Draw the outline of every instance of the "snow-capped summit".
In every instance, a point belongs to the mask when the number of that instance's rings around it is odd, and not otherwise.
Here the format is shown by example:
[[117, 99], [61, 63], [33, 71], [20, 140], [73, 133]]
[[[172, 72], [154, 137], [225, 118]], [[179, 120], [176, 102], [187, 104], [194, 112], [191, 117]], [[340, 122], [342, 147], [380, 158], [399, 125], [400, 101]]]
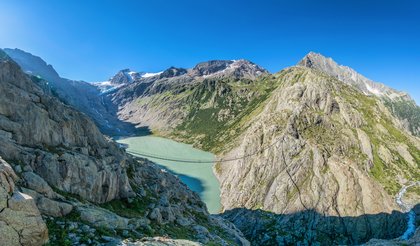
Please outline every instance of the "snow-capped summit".
[[143, 72], [139, 72], [133, 71], [129, 69], [123, 69], [118, 72], [108, 80], [107, 81], [99, 82], [94, 82], [93, 84], [98, 87], [101, 91], [101, 93], [107, 93], [115, 90], [116, 89], [139, 80], [143, 78], [148, 78], [159, 75], [163, 72], [153, 73]]
[[109, 79], [109, 82], [114, 85], [127, 84], [132, 82], [137, 79], [141, 77], [144, 73], [140, 73], [133, 71], [132, 71], [129, 69], [122, 69], [124, 70], [120, 70], [119, 72]]

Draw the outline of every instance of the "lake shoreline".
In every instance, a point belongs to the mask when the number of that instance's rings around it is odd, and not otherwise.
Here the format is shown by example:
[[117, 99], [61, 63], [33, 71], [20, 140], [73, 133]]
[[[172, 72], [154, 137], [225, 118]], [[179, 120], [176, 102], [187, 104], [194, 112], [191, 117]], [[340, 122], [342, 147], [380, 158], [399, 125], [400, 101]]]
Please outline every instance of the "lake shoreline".
[[[177, 176], [192, 190], [198, 193], [201, 199], [205, 202], [210, 213], [218, 213], [221, 211], [220, 194], [220, 186], [219, 181], [215, 172], [215, 162], [207, 163], [199, 163], [200, 160], [208, 161], [211, 160], [216, 160], [216, 156], [212, 153], [198, 149], [189, 144], [182, 143], [162, 136], [149, 135], [147, 136], [120, 137], [117, 136], [112, 138], [119, 144], [123, 144], [127, 152], [139, 157], [146, 158], [154, 162], [161, 167]], [[189, 162], [180, 162], [182, 160]]]

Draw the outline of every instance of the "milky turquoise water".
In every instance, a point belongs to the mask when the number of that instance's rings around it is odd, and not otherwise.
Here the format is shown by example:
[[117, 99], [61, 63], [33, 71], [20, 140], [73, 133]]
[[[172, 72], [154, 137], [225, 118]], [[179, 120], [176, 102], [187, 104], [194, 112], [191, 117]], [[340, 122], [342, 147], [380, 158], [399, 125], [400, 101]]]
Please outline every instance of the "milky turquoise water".
[[[203, 151], [192, 147], [193, 146], [181, 143], [168, 139], [152, 136], [142, 136], [140, 137], [131, 137], [118, 140], [117, 142], [128, 145], [127, 151], [132, 154], [144, 157], [160, 165], [177, 176], [192, 190], [197, 192], [206, 204], [210, 213], [218, 213], [221, 207], [220, 202], [220, 193], [219, 184], [213, 172], [213, 163], [202, 163], [194, 162], [198, 160], [205, 161], [211, 161], [215, 159], [215, 157], [212, 153]], [[187, 163], [167, 160], [163, 160], [145, 156], [141, 156], [141, 154], [148, 154], [156, 156], [169, 157], [169, 159], [173, 159], [192, 160], [194, 163]]]

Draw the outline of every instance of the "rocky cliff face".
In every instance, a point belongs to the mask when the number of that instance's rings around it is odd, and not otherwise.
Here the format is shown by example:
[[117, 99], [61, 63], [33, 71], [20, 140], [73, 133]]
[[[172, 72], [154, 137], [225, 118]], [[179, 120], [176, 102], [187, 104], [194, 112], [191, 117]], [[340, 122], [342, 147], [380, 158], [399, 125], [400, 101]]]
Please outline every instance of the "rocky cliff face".
[[0, 157], [0, 226], [1, 244], [13, 246], [14, 245], [42, 245], [48, 241], [48, 232], [47, 227], [32, 197], [19, 191], [15, 186], [15, 182], [18, 178], [10, 165], [2, 159]]
[[[100, 133], [92, 121], [85, 116], [69, 107], [64, 105], [56, 99], [47, 95], [21, 71], [18, 65], [12, 62], [2, 62], [0, 72], [0, 89], [3, 94], [0, 100], [0, 125], [2, 141], [0, 151], [0, 156], [17, 163], [21, 162], [38, 173], [48, 182], [63, 191], [79, 195], [84, 198], [96, 202], [104, 202], [121, 197], [126, 197], [132, 192], [125, 173], [124, 166], [126, 158], [122, 150], [120, 150]], [[78, 182], [78, 186], [71, 185]]]
[[[76, 245], [83, 243], [95, 245], [116, 240], [132, 238], [137, 239], [147, 236], [161, 236], [168, 235], [174, 238], [188, 238], [198, 242], [223, 244], [227, 242], [242, 245], [248, 244], [241, 234], [233, 225], [221, 218], [209, 215], [205, 206], [196, 194], [192, 192], [174, 176], [163, 171], [152, 163], [142, 159], [135, 159], [129, 156], [112, 141], [101, 134], [93, 122], [85, 115], [64, 104], [49, 92], [37, 85], [46, 83], [26, 75], [17, 64], [5, 56], [0, 63], [0, 91], [2, 95], [0, 99], [0, 154], [11, 166], [1, 163], [0, 216], [1, 234], [9, 232], [10, 245], [19, 244], [19, 240], [24, 245], [41, 245], [47, 240], [46, 221], [50, 235], [50, 241], [54, 244], [70, 243]], [[10, 167], [16, 171], [15, 175]]]

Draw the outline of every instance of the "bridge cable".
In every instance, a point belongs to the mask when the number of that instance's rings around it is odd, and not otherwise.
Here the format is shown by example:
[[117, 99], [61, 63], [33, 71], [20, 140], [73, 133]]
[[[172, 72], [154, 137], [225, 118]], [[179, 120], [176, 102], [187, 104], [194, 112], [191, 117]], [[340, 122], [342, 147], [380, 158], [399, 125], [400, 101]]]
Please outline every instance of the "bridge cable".
[[160, 155], [138, 151], [128, 150], [126, 150], [127, 153], [136, 155], [144, 157], [154, 158], [154, 159], [170, 161], [188, 163], [217, 163], [234, 161], [244, 159], [258, 154], [265, 150], [269, 149], [273, 147], [279, 142], [284, 140], [284, 137], [279, 139], [273, 143], [258, 150], [249, 154], [238, 157], [227, 159], [204, 160], [186, 159], [181, 159], [174, 157], [168, 157]]

